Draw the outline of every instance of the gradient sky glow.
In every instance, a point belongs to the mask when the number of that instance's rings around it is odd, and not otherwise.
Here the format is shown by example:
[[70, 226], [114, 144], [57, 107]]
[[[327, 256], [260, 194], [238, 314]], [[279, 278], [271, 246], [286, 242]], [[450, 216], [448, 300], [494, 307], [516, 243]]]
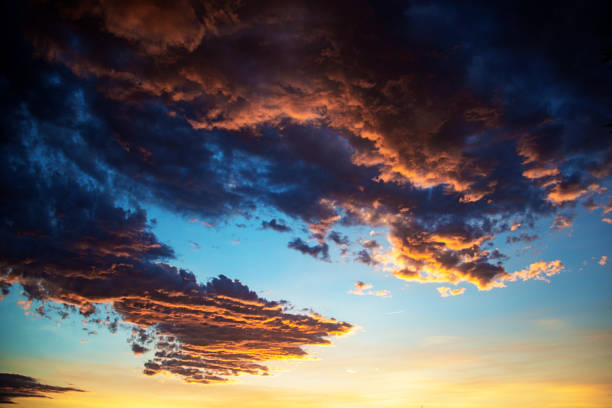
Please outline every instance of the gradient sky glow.
[[2, 109], [0, 251], [0, 403], [26, 407], [204, 407], [291, 408], [450, 407], [603, 408], [612, 406], [612, 33], [607, 2], [489, 2], [413, 1], [378, 2], [89, 0], [76, 2], [31, 1], [3, 4], [6, 64], [0, 74]]

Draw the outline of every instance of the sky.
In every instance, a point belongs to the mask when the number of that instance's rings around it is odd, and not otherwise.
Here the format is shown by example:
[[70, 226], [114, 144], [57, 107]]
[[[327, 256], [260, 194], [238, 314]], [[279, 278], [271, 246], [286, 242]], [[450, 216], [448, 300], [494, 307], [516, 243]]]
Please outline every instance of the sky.
[[612, 406], [612, 37], [608, 2], [298, 1], [56, 1], [4, 2], [2, 31], [0, 185], [0, 403], [26, 407], [142, 407], [351, 408], [372, 407], [483, 408], [488, 407], [603, 408]]

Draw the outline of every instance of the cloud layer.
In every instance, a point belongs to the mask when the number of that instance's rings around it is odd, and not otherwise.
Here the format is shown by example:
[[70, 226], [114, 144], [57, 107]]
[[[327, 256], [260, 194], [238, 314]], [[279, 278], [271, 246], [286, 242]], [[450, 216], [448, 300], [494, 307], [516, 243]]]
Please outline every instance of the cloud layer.
[[[170, 9], [137, 1], [121, 2], [95, 1], [74, 8], [43, 3], [23, 12], [30, 48], [14, 51], [23, 61], [31, 51], [38, 59], [31, 71], [10, 73], [11, 95], [28, 98], [31, 115], [80, 138], [48, 137], [49, 149], [67, 155], [78, 169], [97, 181], [112, 181], [114, 189], [212, 223], [225, 215], [250, 215], [256, 208], [271, 207], [309, 226], [315, 244], [296, 237], [288, 247], [324, 260], [330, 260], [325, 238], [334, 225], [388, 226], [392, 251], [380, 260], [367, 251], [355, 251], [357, 261], [372, 265], [391, 260], [389, 268], [402, 278], [418, 272], [423, 280], [433, 269], [437, 281], [455, 282], [457, 275], [483, 289], [506, 272], [499, 257], [484, 245], [514, 225], [530, 226], [541, 216], [557, 215], [554, 230], [571, 225], [572, 219], [557, 213], [581, 200], [601, 203], [612, 164], [612, 146], [606, 126], [609, 113], [603, 89], [610, 89], [609, 67], [601, 62], [599, 44], [610, 35], [597, 7], [585, 6], [576, 12], [555, 3], [558, 14], [550, 15], [545, 7], [506, 9], [479, 2], [460, 10], [451, 2], [385, 6], [305, 3], [263, 2], [255, 8], [238, 2], [218, 5], [181, 2]], [[497, 28], [509, 17], [534, 49], [517, 46], [524, 40]], [[261, 226], [285, 232], [286, 226], [271, 219]], [[575, 29], [568, 33], [559, 22], [569, 18]], [[45, 95], [28, 95], [27, 89], [45, 90]], [[552, 32], [557, 40], [550, 44], [542, 39]], [[581, 76], [570, 68], [580, 62]]]
[[[2, 154], [1, 290], [19, 282], [32, 299], [56, 301], [79, 309], [86, 317], [95, 315], [96, 305], [106, 303], [136, 328], [131, 348], [139, 353], [152, 348], [155, 354], [144, 373], [173, 372], [192, 382], [218, 382], [240, 373], [266, 374], [262, 360], [304, 357], [303, 344], [327, 344], [327, 336], [345, 334], [352, 326], [316, 315], [291, 315], [283, 303], [261, 299], [241, 283], [221, 276], [203, 285], [192, 274], [168, 264], [174, 252], [153, 234], [143, 206], [152, 204], [211, 225], [235, 216], [251, 217], [259, 208], [271, 209], [306, 227], [308, 237], [293, 237], [287, 247], [325, 261], [331, 261], [329, 240], [347, 253], [350, 242], [333, 228], [359, 225], [387, 228], [388, 250], [371, 240], [353, 253], [356, 261], [389, 269], [396, 277], [414, 282], [469, 283], [482, 290], [505, 286], [505, 282], [533, 279], [546, 280], [562, 270], [561, 260], [545, 260], [510, 273], [503, 264], [508, 257], [490, 245], [498, 235], [533, 226], [540, 217], [555, 217], [553, 231], [573, 225], [567, 211], [580, 202], [605, 215], [610, 207], [605, 186], [612, 169], [612, 140], [604, 124], [609, 123], [610, 67], [601, 61], [601, 44], [612, 41], [605, 15], [595, 4], [579, 6], [561, 3], [500, 7], [478, 1], [460, 9], [451, 1], [380, 5], [363, 2], [260, 2], [255, 6], [240, 2], [202, 3], [183, 1], [169, 5], [139, 1], [88, 1], [75, 6], [53, 2], [7, 5], [11, 21], [2, 28], [11, 65], [2, 72]], [[287, 233], [290, 227], [273, 219], [260, 227]], [[442, 285], [442, 296], [463, 293]], [[526, 232], [516, 242], [538, 239]]]
[[[63, 318], [72, 310], [77, 311], [88, 321], [116, 330], [118, 319], [132, 327], [131, 348], [137, 354], [152, 352], [143, 372], [148, 375], [167, 372], [181, 376], [187, 382], [208, 383], [228, 381], [230, 377], [242, 374], [268, 375], [267, 360], [305, 358], [304, 345], [330, 345], [329, 337], [342, 335], [352, 330], [350, 324], [323, 317], [313, 312], [309, 315], [291, 313], [291, 306], [285, 301], [269, 301], [258, 296], [245, 285], [222, 275], [205, 283], [198, 283], [194, 274], [166, 263], [174, 257], [174, 252], [151, 232], [153, 220], [149, 220], [145, 211], [137, 206], [127, 210], [116, 203], [118, 197], [110, 184], [87, 177], [68, 156], [52, 149], [48, 139], [56, 132], [24, 110], [3, 123], [6, 137], [2, 151], [2, 205], [0, 283], [4, 296], [13, 285], [20, 284], [29, 302], [34, 301], [40, 314], [57, 313]], [[111, 306], [111, 313], [105, 313], [107, 304]]]
[[152, 375], [164, 371], [179, 375], [189, 382], [209, 383], [227, 381], [228, 377], [246, 373], [264, 375], [269, 371], [262, 361], [278, 359], [302, 358], [307, 355], [301, 346], [331, 344], [327, 337], [348, 333], [352, 325], [313, 314], [309, 315], [291, 314], [287, 302], [272, 302], [259, 297], [246, 286], [222, 275], [205, 284], [198, 283], [193, 273], [175, 267], [161, 260], [174, 257], [172, 249], [162, 243], [149, 231], [150, 225], [143, 210], [127, 211], [114, 205], [104, 192], [81, 184], [68, 172], [54, 173], [29, 157], [4, 157], [10, 168], [3, 174], [14, 179], [22, 176], [21, 182], [8, 191], [14, 204], [4, 206], [12, 222], [1, 229], [3, 258], [0, 267], [0, 280], [6, 291], [11, 285], [20, 284], [28, 298], [43, 303], [36, 310], [44, 315], [47, 302], [58, 302], [78, 311], [91, 321], [112, 327], [114, 323], [97, 308], [108, 303], [122, 321], [133, 326], [132, 351], [143, 354], [151, 346], [154, 350], [153, 358], [145, 364], [145, 374]]

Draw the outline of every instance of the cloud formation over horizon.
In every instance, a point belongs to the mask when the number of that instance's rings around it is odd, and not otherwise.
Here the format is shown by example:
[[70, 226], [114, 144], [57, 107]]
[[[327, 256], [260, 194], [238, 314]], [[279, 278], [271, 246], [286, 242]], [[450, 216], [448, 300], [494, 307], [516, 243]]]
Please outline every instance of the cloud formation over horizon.
[[38, 315], [59, 314], [62, 319], [72, 312], [79, 312], [86, 321], [117, 331], [118, 322], [132, 326], [131, 349], [136, 355], [152, 351], [143, 373], [150, 375], [166, 372], [180, 376], [187, 382], [207, 384], [227, 381], [240, 374], [269, 375], [265, 361], [283, 359], [300, 359], [309, 356], [302, 346], [331, 344], [329, 337], [345, 335], [353, 328], [351, 324], [324, 317], [313, 312], [307, 315], [291, 312], [292, 306], [286, 301], [270, 301], [260, 297], [239, 281], [220, 275], [205, 283], [199, 283], [193, 273], [167, 263], [175, 257], [173, 249], [161, 242], [151, 230], [153, 222], [141, 207], [126, 209], [116, 203], [117, 197], [105, 186], [83, 177], [83, 173], [66, 163], [67, 157], [43, 155], [47, 145], [36, 143], [38, 135], [26, 131], [33, 124], [30, 117], [21, 117], [21, 121], [4, 122], [7, 138], [2, 149], [2, 205], [0, 281], [3, 297], [13, 286], [20, 285], [29, 305], [34, 301]]
[[[510, 273], [503, 264], [509, 257], [492, 246], [496, 237], [522, 229], [507, 242], [534, 241], [539, 235], [527, 232], [540, 218], [553, 217], [553, 232], [572, 226], [571, 212], [579, 203], [607, 215], [611, 202], [606, 188], [612, 169], [612, 139], [604, 124], [609, 123], [610, 63], [601, 63], [599, 44], [610, 39], [607, 18], [594, 6], [555, 2], [554, 16], [527, 5], [493, 6], [488, 2], [474, 2], [462, 9], [452, 2], [379, 4], [364, 2], [198, 2], [152, 3], [144, 1], [91, 0], [75, 4], [37, 1], [7, 6], [14, 18], [2, 28], [11, 65], [2, 71], [2, 184], [0, 286], [3, 295], [18, 282], [31, 299], [67, 304], [92, 317], [98, 304], [108, 304], [135, 328], [133, 351], [155, 350], [144, 373], [172, 372], [192, 382], [217, 382], [242, 373], [267, 374], [263, 360], [304, 357], [303, 345], [329, 343], [328, 337], [349, 332], [352, 325], [315, 315], [290, 314], [285, 303], [261, 299], [246, 286], [223, 275], [200, 284], [192, 273], [168, 264], [175, 252], [153, 235], [144, 207], [152, 204], [211, 227], [234, 217], [250, 218], [259, 209], [271, 209], [289, 221], [262, 221], [261, 228], [287, 233], [299, 224], [307, 236], [291, 238], [288, 248], [330, 263], [330, 240], [345, 253], [357, 244], [353, 259], [408, 281], [447, 284], [470, 283], [482, 291], [505, 286], [505, 282], [548, 279], [563, 270], [562, 260], [542, 260]], [[388, 248], [375, 241], [352, 243], [336, 229], [353, 226], [386, 229]], [[440, 286], [441, 296], [456, 295], [466, 290]], [[504, 21], [511, 21], [522, 30], [505, 30]]]

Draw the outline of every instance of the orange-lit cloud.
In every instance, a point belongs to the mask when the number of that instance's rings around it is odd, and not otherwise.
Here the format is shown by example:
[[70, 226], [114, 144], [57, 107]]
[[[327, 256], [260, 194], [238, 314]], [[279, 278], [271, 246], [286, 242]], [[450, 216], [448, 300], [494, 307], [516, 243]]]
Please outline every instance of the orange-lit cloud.
[[505, 275], [501, 277], [501, 280], [508, 281], [515, 281], [519, 279], [525, 281], [530, 279], [541, 280], [548, 282], [548, 278], [560, 273], [565, 266], [558, 260], [547, 262], [542, 261], [531, 264], [528, 268]]
[[442, 287], [438, 287], [437, 289], [441, 296], [442, 297], [456, 296], [464, 293], [466, 289], [464, 288], [460, 288], [452, 289], [449, 287], [444, 286]]
[[568, 228], [572, 226], [573, 222], [572, 218], [559, 214], [557, 215], [556, 215], [550, 228], [555, 230], [558, 231]]
[[[238, 281], [221, 275], [206, 283], [198, 283], [193, 273], [170, 265], [164, 261], [173, 258], [174, 252], [154, 235], [144, 210], [137, 209], [129, 211], [115, 205], [109, 196], [74, 182], [68, 187], [62, 177], [52, 177], [47, 184], [27, 183], [44, 199], [23, 201], [14, 212], [13, 225], [0, 231], [4, 238], [11, 237], [3, 249], [0, 273], [0, 282], [5, 295], [12, 285], [20, 284], [28, 299], [23, 305], [37, 304], [35, 313], [64, 316], [77, 309], [87, 322], [117, 330], [118, 321], [132, 326], [134, 330], [129, 340], [134, 354], [145, 354], [151, 350], [144, 372], [148, 375], [166, 372], [180, 376], [187, 382], [205, 383], [226, 382], [231, 377], [243, 374], [268, 375], [267, 360], [298, 359], [309, 356], [302, 346], [330, 344], [329, 337], [347, 334], [353, 325], [312, 313], [308, 315], [291, 313], [291, 307], [286, 301], [274, 302], [262, 298]], [[14, 189], [11, 196], [18, 199], [24, 190]], [[24, 180], [37, 175], [29, 173]]]
[[[65, 158], [77, 172], [70, 179], [103, 180], [141, 201], [158, 205], [207, 225], [233, 215], [251, 216], [258, 209], [272, 207], [295, 225], [301, 222], [309, 236], [292, 238], [287, 247], [318, 259], [332, 261], [329, 240], [339, 246], [342, 256], [352, 252], [354, 260], [372, 266], [386, 265], [399, 278], [422, 282], [472, 282], [481, 289], [501, 286], [506, 256], [488, 245], [500, 234], [531, 225], [540, 216], [556, 216], [555, 230], [568, 227], [570, 220], [560, 212], [605, 190], [602, 180], [609, 172], [611, 147], [596, 120], [583, 111], [556, 118], [525, 96], [482, 93], [465, 80], [466, 66], [443, 62], [451, 56], [423, 51], [380, 29], [372, 5], [320, 7], [316, 4], [263, 2], [256, 7], [240, 2], [200, 5], [184, 0], [170, 5], [135, 1], [103, 1], [79, 6], [44, 4], [32, 6], [34, 18], [26, 39], [44, 65], [66, 68], [55, 74], [70, 92], [39, 84], [46, 97], [43, 102], [28, 96], [42, 92], [14, 92], [14, 106], [28, 106], [28, 112], [47, 112], [39, 106], [54, 108], [53, 114], [39, 115], [41, 120], [79, 134], [74, 139], [47, 137], [45, 149]], [[350, 242], [332, 228], [357, 225], [389, 229], [390, 251], [366, 247], [350, 252]], [[589, 116], [588, 136], [577, 136], [575, 119]], [[286, 232], [289, 227], [275, 220], [261, 222], [261, 227]], [[79, 244], [82, 251], [96, 251], [96, 242], [85, 239]], [[467, 49], [456, 50], [458, 61], [473, 60]], [[507, 242], [536, 239], [525, 233]], [[359, 30], [345, 30], [348, 20]], [[82, 95], [76, 102], [66, 95]], [[108, 194], [121, 196], [109, 186]], [[81, 157], [93, 157], [89, 165]], [[20, 83], [39, 83], [30, 78]], [[50, 21], [57, 29], [47, 30]]]

